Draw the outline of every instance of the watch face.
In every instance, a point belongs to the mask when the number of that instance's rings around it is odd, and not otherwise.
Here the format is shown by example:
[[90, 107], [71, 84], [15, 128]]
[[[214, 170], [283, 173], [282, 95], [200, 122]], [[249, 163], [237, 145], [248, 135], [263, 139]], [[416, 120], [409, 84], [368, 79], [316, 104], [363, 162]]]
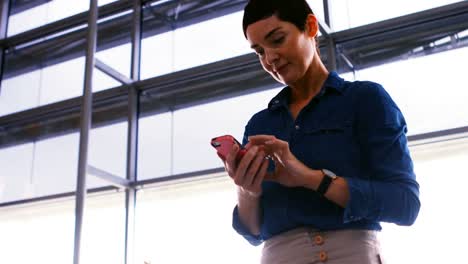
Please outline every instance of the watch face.
[[324, 174], [334, 179], [337, 177], [336, 174], [331, 171], [326, 169], [322, 169], [322, 170], [324, 173]]

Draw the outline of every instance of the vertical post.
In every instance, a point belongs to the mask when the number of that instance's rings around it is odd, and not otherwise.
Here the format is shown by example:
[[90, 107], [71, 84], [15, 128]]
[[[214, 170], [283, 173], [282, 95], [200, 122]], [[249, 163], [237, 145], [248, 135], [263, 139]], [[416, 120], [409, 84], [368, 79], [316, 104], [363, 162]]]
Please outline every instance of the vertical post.
[[328, 70], [332, 71], [336, 71], [337, 70], [336, 55], [336, 45], [334, 40], [332, 36], [331, 35], [328, 37], [327, 44], [327, 66]]
[[329, 26], [327, 27], [332, 28], [330, 17], [331, 17], [330, 11], [330, 7], [329, 0], [323, 0], [324, 17], [325, 23]]
[[[137, 178], [137, 164], [138, 128], [139, 102], [139, 94], [137, 89], [134, 85], [129, 85], [128, 96], [128, 125], [127, 160], [127, 168], [126, 177], [131, 182], [136, 182]], [[134, 81], [138, 81], [140, 77], [141, 40], [142, 7], [141, 0], [134, 0], [133, 11], [133, 24], [131, 40], [132, 40], [131, 59], [131, 79]], [[136, 191], [133, 187], [126, 190], [126, 213], [125, 254], [125, 264], [130, 264], [134, 263], [134, 248], [135, 226]]]
[[[327, 36], [326, 35], [327, 41], [327, 68], [332, 71], [336, 71], [337, 70], [336, 51], [336, 47], [334, 39], [332, 34], [331, 34]], [[332, 29], [331, 21], [330, 16], [331, 18], [329, 0], [323, 0], [324, 14], [325, 22], [330, 29]]]
[[85, 72], [82, 107], [81, 114], [81, 123], [78, 168], [76, 193], [75, 216], [75, 228], [74, 251], [74, 264], [80, 264], [80, 250], [81, 242], [82, 226], [86, 194], [86, 180], [88, 157], [88, 151], [89, 133], [92, 121], [92, 87], [93, 73], [95, 62], [94, 58], [96, 49], [98, 8], [97, 4], [97, 0], [90, 0], [90, 4], [88, 22], [88, 30], [86, 55]]
[[[5, 39], [7, 35], [8, 22], [9, 18], [10, 2], [10, 0], [3, 0], [1, 4], [0, 5], [0, 39]], [[0, 93], [1, 91], [1, 84], [3, 80], [3, 76], [5, 60], [5, 55], [6, 47], [0, 47]]]

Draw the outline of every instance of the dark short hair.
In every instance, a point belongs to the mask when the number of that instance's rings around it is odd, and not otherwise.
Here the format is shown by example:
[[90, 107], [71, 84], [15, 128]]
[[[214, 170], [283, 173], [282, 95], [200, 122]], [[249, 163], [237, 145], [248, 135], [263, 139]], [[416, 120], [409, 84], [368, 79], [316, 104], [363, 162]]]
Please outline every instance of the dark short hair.
[[294, 24], [300, 31], [304, 31], [308, 15], [313, 13], [313, 12], [308, 4], [305, 0], [250, 0], [244, 9], [243, 24], [243, 29], [244, 35], [247, 39], [246, 32], [248, 26], [258, 21], [269, 17], [275, 15], [281, 20]]

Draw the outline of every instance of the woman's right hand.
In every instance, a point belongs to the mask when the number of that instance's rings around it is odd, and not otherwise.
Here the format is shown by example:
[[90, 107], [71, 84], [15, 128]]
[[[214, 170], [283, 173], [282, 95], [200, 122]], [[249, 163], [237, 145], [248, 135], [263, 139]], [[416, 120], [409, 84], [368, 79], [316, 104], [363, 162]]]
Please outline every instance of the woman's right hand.
[[236, 157], [239, 150], [239, 146], [235, 145], [233, 147], [226, 157], [225, 163], [225, 167], [228, 174], [239, 188], [239, 195], [246, 196], [247, 194], [249, 198], [258, 198], [262, 192], [261, 184], [266, 174], [268, 166], [268, 160], [264, 158], [267, 156], [264, 151], [258, 146], [249, 147], [249, 143], [246, 147], [247, 151], [238, 163], [236, 161]]

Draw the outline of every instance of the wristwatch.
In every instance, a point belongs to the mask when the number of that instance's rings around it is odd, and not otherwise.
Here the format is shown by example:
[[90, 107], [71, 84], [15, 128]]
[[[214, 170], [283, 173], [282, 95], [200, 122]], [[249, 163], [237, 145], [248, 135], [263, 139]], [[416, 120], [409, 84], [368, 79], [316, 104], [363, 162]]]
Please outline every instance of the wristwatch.
[[326, 169], [323, 169], [321, 170], [324, 175], [317, 189], [317, 193], [323, 196], [324, 196], [328, 189], [332, 181], [336, 179], [337, 178], [336, 174]]

